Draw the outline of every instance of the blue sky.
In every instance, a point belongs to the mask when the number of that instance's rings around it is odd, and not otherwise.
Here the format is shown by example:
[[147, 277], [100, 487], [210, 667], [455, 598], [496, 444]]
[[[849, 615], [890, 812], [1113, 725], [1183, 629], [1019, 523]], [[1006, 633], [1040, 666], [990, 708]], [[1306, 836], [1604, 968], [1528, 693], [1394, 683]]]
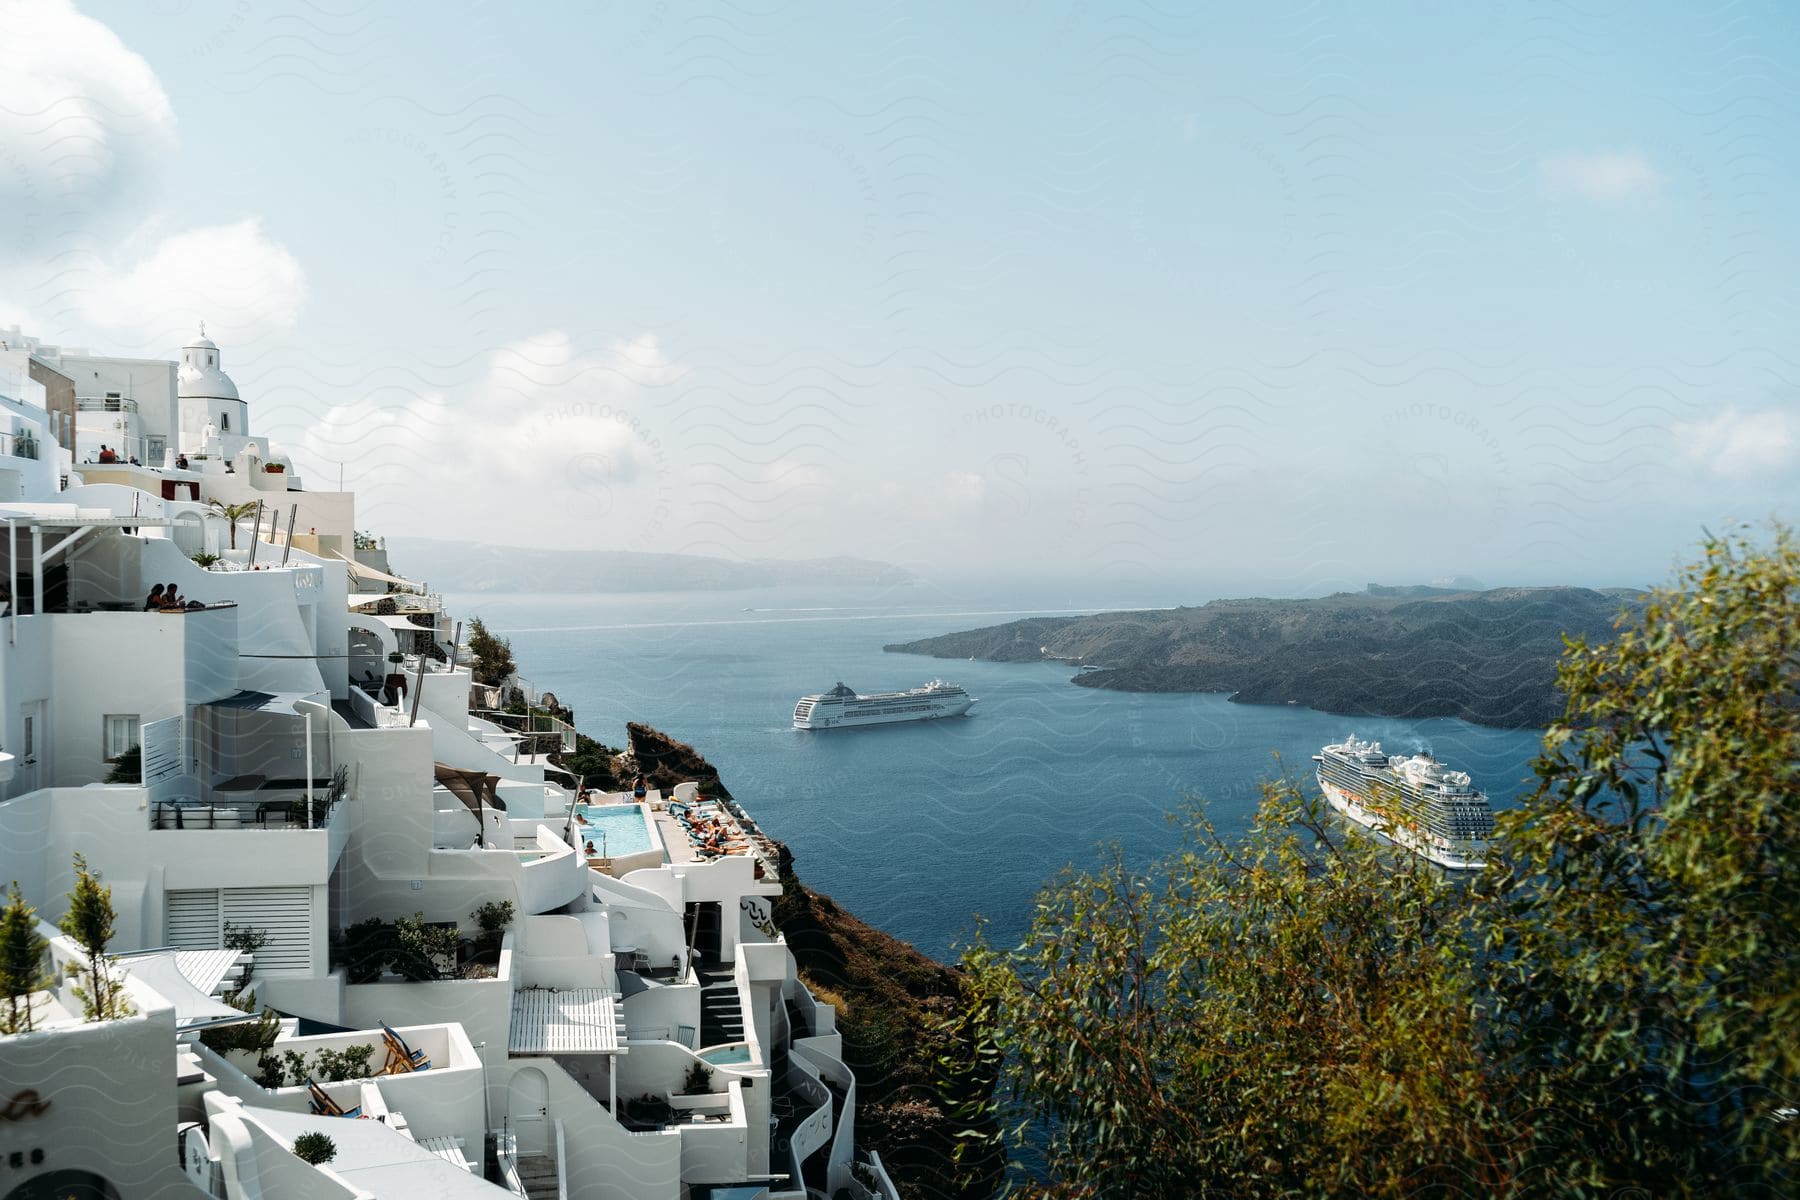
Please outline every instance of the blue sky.
[[1655, 580], [1710, 527], [1792, 512], [1800, 492], [1795, 289], [1800, 22], [1785, 6], [1270, 5], [1201, 14], [1167, 5], [701, 6], [248, 5], [235, 0], [66, 5], [0, 0], [26, 34], [0, 55], [0, 198], [14, 215], [0, 267], [0, 323], [103, 350], [171, 355], [204, 317], [255, 415], [316, 487], [344, 474], [377, 531], [737, 555], [865, 554], [932, 570], [1131, 578], [1195, 588], [1303, 591], [1465, 573], [1492, 583]]

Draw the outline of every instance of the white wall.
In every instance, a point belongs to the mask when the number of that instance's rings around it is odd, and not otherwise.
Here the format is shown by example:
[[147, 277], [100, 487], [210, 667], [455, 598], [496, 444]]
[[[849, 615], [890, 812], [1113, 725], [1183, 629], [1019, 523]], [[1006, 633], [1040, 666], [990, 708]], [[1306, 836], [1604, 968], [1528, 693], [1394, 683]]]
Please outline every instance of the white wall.
[[[136, 611], [53, 614], [20, 618], [20, 637], [44, 640], [50, 647], [54, 675], [51, 690], [51, 780], [61, 787], [103, 781], [110, 768], [103, 760], [102, 725], [105, 714], [136, 714], [142, 723], [185, 715], [190, 704], [217, 699], [235, 689], [236, 609], [213, 609], [180, 614]], [[106, 681], [103, 687], [77, 681]]]
[[[681, 1136], [673, 1131], [637, 1133], [627, 1131], [553, 1060], [544, 1056], [510, 1060], [507, 1070], [494, 1072], [489, 1083], [504, 1098], [510, 1079], [507, 1071], [538, 1070], [545, 1076], [550, 1114], [564, 1123], [567, 1176], [570, 1200], [640, 1200], [678, 1196], [681, 1177]], [[496, 1121], [506, 1112], [504, 1099], [494, 1111]]]
[[[0, 1122], [0, 1183], [11, 1192], [33, 1178], [68, 1169], [89, 1170], [109, 1180], [123, 1196], [174, 1196], [189, 1193], [176, 1156], [177, 1101], [172, 1070], [175, 1034], [172, 1008], [158, 1008], [131, 1018], [0, 1038], [0, 1078], [6, 1098], [31, 1089], [50, 1104], [42, 1113]], [[23, 1166], [10, 1165], [15, 1154]]]

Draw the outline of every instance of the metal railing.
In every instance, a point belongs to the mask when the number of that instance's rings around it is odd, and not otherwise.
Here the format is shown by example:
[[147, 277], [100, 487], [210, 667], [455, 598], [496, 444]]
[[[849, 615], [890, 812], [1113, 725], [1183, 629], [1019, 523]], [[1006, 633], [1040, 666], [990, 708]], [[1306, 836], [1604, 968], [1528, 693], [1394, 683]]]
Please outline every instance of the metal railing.
[[561, 753], [572, 753], [576, 747], [576, 732], [573, 726], [546, 712], [530, 712], [521, 714], [489, 709], [470, 709], [470, 715], [489, 721], [515, 735], [524, 749], [528, 755], [543, 752], [538, 748], [541, 741], [553, 741]]
[[83, 412], [137, 413], [139, 409], [135, 400], [118, 397], [110, 397], [100, 398], [90, 397], [76, 399], [76, 411]]

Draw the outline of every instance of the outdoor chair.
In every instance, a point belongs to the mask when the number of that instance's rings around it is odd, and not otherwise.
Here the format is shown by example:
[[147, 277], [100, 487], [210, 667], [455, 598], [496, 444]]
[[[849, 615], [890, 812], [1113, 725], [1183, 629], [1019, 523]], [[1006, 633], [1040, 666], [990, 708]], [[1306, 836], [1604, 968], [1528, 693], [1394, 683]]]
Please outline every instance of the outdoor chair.
[[411, 1049], [400, 1035], [382, 1022], [383, 1039], [387, 1054], [382, 1074], [396, 1074], [427, 1070], [432, 1066], [424, 1051]]
[[337, 1103], [315, 1080], [308, 1079], [308, 1090], [311, 1101], [311, 1111], [313, 1115], [343, 1118], [361, 1118], [361, 1104], [347, 1110]]

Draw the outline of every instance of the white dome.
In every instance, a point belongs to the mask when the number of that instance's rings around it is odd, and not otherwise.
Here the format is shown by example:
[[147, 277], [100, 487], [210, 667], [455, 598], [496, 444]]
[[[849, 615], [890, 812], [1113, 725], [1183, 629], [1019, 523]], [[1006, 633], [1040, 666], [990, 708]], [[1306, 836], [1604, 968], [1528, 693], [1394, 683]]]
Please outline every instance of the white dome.
[[235, 384], [221, 368], [222, 357], [215, 343], [205, 337], [203, 324], [200, 337], [183, 348], [181, 364], [178, 373], [178, 394], [180, 399], [239, 400], [239, 394]]

